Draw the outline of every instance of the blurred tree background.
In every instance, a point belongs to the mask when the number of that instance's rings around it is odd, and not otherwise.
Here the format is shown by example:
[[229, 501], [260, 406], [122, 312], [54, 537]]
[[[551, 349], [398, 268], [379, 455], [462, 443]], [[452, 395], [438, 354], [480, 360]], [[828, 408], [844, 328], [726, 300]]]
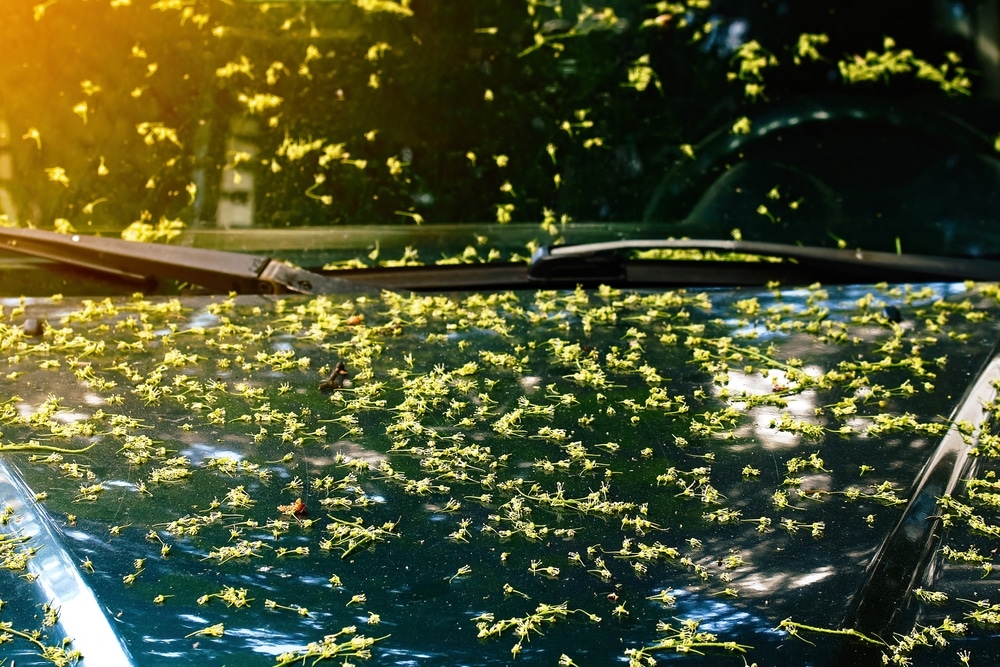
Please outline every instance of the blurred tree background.
[[[6, 173], [0, 173], [1, 206], [8, 223], [69, 230], [120, 230], [137, 223], [152, 237], [184, 224], [202, 227], [531, 221], [554, 225], [560, 220], [629, 221], [641, 219], [651, 193], [672, 165], [689, 159], [694, 145], [719, 127], [727, 127], [756, 105], [774, 104], [805, 90], [839, 90], [846, 84], [837, 60], [883, 48], [883, 38], [903, 7], [912, 20], [893, 33], [900, 43], [918, 44], [935, 58], [948, 49], [968, 59], [967, 42], [940, 30], [939, 3], [799, 3], [605, 0], [599, 7], [572, 0], [471, 0], [464, 2], [369, 0], [265, 3], [228, 0], [6, 0], [0, 36], [6, 54], [0, 67], [0, 154], [7, 155]], [[860, 85], [882, 92], [888, 77], [876, 76]]]

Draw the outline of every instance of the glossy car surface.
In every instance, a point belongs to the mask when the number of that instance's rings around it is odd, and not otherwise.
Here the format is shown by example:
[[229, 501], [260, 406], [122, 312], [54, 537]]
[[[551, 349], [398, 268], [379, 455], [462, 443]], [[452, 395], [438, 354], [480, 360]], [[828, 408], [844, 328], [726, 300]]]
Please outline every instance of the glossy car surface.
[[[3, 609], [16, 628], [30, 627], [45, 602], [58, 607], [59, 624], [45, 630], [50, 644], [87, 635], [96, 615], [78, 613], [63, 592], [68, 569], [78, 576], [135, 664], [165, 664], [184, 654], [208, 663], [278, 664], [364, 636], [378, 662], [476, 664], [536, 663], [637, 661], [683, 649], [710, 655], [745, 650], [753, 660], [838, 661], [891, 654], [894, 633], [978, 611], [964, 590], [980, 585], [984, 563], [947, 557], [948, 549], [969, 553], [993, 483], [982, 429], [989, 429], [996, 334], [982, 323], [996, 316], [996, 290], [943, 285], [688, 292], [583, 291], [425, 296], [141, 299], [26, 304], [27, 313], [48, 323], [43, 335], [26, 335], [19, 315], [5, 330], [6, 371], [17, 394], [4, 403], [4, 468], [41, 501], [8, 490], [5, 540], [16, 554], [41, 546], [9, 579], [18, 592]], [[810, 631], [782, 623], [857, 630], [886, 647]], [[931, 608], [911, 588], [947, 592], [948, 604]], [[977, 478], [985, 495], [939, 501]], [[20, 665], [37, 652], [29, 642], [7, 643]], [[311, 646], [348, 625], [358, 633]], [[939, 659], [944, 651], [925, 648], [913, 657]], [[96, 664], [111, 664], [102, 641]], [[65, 550], [69, 565], [47, 561]]]

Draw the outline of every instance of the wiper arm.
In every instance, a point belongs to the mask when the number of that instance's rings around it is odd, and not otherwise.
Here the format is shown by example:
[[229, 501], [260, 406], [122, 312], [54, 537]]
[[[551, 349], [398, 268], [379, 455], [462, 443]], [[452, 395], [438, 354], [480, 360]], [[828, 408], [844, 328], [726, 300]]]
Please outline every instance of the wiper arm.
[[[530, 279], [538, 283], [579, 281], [584, 283], [601, 282], [624, 284], [659, 284], [679, 282], [676, 278], [659, 275], [677, 268], [693, 271], [705, 277], [705, 282], [689, 278], [690, 283], [721, 284], [717, 277], [713, 280], [706, 270], [717, 273], [725, 268], [728, 284], [760, 284], [762, 274], [772, 273], [783, 278], [800, 278], [830, 282], [897, 281], [954, 281], [963, 280], [1000, 281], [1000, 262], [995, 261], [920, 255], [904, 255], [873, 251], [838, 249], [747, 241], [637, 239], [539, 248], [532, 257], [529, 273]], [[630, 252], [639, 250], [705, 251], [748, 255], [779, 261], [773, 262], [654, 260], [629, 259]], [[745, 281], [733, 280], [743, 275]]]
[[[177, 246], [131, 242], [113, 238], [62, 234], [34, 229], [0, 228], [0, 247], [130, 280], [181, 280], [218, 293], [300, 293], [307, 294], [376, 292], [382, 289], [500, 288], [551, 287], [604, 284], [637, 286], [690, 285], [760, 285], [772, 279], [783, 283], [893, 281], [948, 281], [963, 280], [1000, 281], [1000, 261], [884, 253], [744, 241], [639, 239], [544, 247], [536, 251], [527, 270], [524, 264], [495, 264], [344, 271], [341, 277], [299, 269], [279, 260], [250, 254]], [[631, 259], [629, 254], [638, 250], [701, 251], [750, 255], [779, 262], [660, 260]]]
[[0, 228], [0, 247], [10, 250], [132, 280], [176, 280], [191, 283], [219, 293], [259, 294], [264, 293], [351, 293], [375, 291], [373, 287], [341, 278], [323, 275], [299, 269], [281, 261], [255, 255], [197, 248], [133, 242], [112, 238], [60, 234], [36, 229]]

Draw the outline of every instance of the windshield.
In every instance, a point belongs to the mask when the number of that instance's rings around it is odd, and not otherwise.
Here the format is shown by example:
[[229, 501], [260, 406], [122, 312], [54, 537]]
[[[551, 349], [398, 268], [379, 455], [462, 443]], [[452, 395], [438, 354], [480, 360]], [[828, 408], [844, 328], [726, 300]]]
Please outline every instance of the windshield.
[[[194, 244], [212, 246], [221, 229], [248, 249], [282, 253], [338, 245], [337, 259], [356, 263], [522, 259], [537, 245], [555, 241], [641, 235], [762, 240], [905, 252], [991, 256], [1000, 244], [994, 228], [1000, 166], [994, 146], [999, 130], [996, 4], [971, 2], [859, 3], [609, 2], [439, 3], [412, 1], [272, 2], [19, 0], [7, 3], [0, 38], [8, 54], [0, 68], [0, 211], [6, 224], [164, 241], [185, 232]], [[417, 227], [467, 225], [446, 241]], [[332, 234], [328, 227], [363, 226], [368, 232], [356, 237]]]

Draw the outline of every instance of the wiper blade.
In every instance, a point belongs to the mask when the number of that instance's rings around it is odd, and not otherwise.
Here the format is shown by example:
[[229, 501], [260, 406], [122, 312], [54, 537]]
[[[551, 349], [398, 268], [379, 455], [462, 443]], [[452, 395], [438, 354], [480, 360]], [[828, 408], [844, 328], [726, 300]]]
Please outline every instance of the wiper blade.
[[[668, 239], [634, 239], [574, 245], [540, 247], [533, 255], [529, 270], [530, 279], [538, 283], [591, 282], [597, 281], [618, 284], [660, 284], [680, 282], [677, 270], [694, 272], [702, 279], [689, 275], [687, 281], [692, 284], [723, 284], [719, 276], [713, 277], [710, 273], [725, 273], [727, 284], [760, 284], [762, 276], [770, 273], [786, 282], [790, 279], [821, 280], [828, 282], [899, 281], [927, 282], [969, 280], [1000, 281], [1000, 261], [920, 255], [897, 254], [875, 251], [839, 249], [747, 241]], [[652, 260], [636, 260], [629, 257], [631, 252], [642, 250], [700, 251], [754, 256], [778, 262]]]
[[[916, 282], [965, 280], [1000, 281], [1000, 261], [884, 253], [744, 241], [638, 239], [543, 247], [536, 251], [530, 264], [506, 263], [346, 270], [333, 275], [305, 270], [265, 256], [189, 247], [131, 242], [113, 238], [62, 234], [34, 229], [0, 228], [0, 248], [75, 266], [133, 281], [184, 281], [217, 293], [301, 293], [305, 294], [377, 292], [381, 289], [435, 290], [440, 289], [509, 289], [607, 284], [615, 286], [712, 285], [761, 285], [773, 279], [786, 284], [904, 281]], [[697, 251], [756, 256], [778, 262], [632, 259], [630, 253], [643, 250]]]
[[175, 280], [187, 282], [220, 293], [258, 294], [263, 293], [351, 293], [375, 291], [373, 287], [337, 277], [322, 275], [294, 267], [284, 262], [257, 255], [188, 247], [133, 242], [113, 238], [60, 234], [37, 229], [0, 228], [0, 247], [10, 250], [132, 280]]

